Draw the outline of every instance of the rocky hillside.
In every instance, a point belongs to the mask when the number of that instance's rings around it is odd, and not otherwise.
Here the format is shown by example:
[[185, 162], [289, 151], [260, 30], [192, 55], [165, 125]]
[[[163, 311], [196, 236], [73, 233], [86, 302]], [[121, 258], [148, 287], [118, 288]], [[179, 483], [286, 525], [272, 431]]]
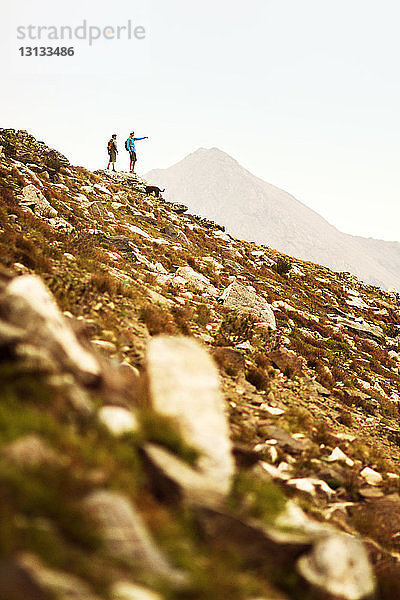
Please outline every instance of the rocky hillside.
[[165, 198], [187, 204], [190, 210], [224, 224], [228, 232], [240, 238], [266, 244], [271, 247], [301, 259], [316, 262], [338, 271], [349, 271], [368, 283], [388, 289], [393, 288], [400, 289], [400, 243], [357, 237], [339, 231], [318, 214], [291, 195], [253, 175], [230, 156], [216, 148], [209, 149], [201, 148], [170, 168], [153, 170], [145, 176], [162, 188], [166, 188]]
[[68, 164], [68, 160], [25, 133], [0, 129], [0, 383], [0, 600], [295, 600], [394, 599], [400, 596], [400, 428], [399, 424], [400, 314], [397, 296], [315, 264], [295, 260], [272, 249], [232, 238], [216, 223], [187, 213], [187, 207], [145, 195], [144, 182], [127, 173], [93, 172]]

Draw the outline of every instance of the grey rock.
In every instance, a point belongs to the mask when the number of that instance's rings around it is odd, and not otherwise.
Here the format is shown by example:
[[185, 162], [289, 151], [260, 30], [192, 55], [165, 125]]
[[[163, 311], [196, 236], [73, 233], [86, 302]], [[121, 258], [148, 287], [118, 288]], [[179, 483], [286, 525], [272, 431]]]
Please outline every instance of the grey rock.
[[105, 550], [112, 556], [153, 572], [177, 584], [184, 584], [186, 580], [185, 575], [173, 568], [165, 557], [157, 547], [146, 527], [142, 518], [132, 504], [129, 499], [115, 492], [104, 490], [99, 490], [93, 492], [84, 499], [83, 506], [89, 515], [97, 525], [99, 532], [103, 539]]
[[301, 556], [297, 564], [300, 573], [310, 584], [324, 593], [345, 600], [360, 600], [371, 596], [375, 590], [375, 582], [366, 551], [361, 541], [347, 534], [333, 534], [315, 542], [312, 550], [309, 554]]
[[24, 325], [26, 339], [29, 343], [30, 347], [37, 348], [39, 353], [43, 348], [54, 362], [59, 365], [61, 371], [70, 370], [85, 382], [92, 382], [100, 378], [100, 367], [94, 356], [81, 346], [72, 330], [59, 310], [54, 298], [39, 278], [32, 275], [13, 278], [7, 285], [0, 297], [0, 304], [3, 314], [11, 325], [18, 327]]
[[108, 212], [105, 206], [102, 202], [98, 201], [94, 201], [87, 206], [87, 208], [91, 216], [96, 217], [94, 218], [107, 219], [108, 217]]
[[31, 434], [22, 437], [7, 445], [2, 452], [3, 456], [14, 463], [22, 467], [42, 466], [44, 465], [55, 464], [60, 461], [54, 450], [39, 436], [35, 434]]
[[271, 307], [266, 300], [257, 294], [251, 286], [246, 286], [234, 280], [223, 292], [220, 299], [226, 307], [238, 312], [242, 314], [246, 314], [252, 316], [262, 322], [268, 323], [272, 330], [276, 330], [276, 322], [274, 314]]
[[144, 451], [149, 462], [151, 478], [157, 497], [163, 497], [168, 503], [175, 504], [178, 502], [184, 501], [190, 504], [203, 504], [209, 506], [217, 506], [222, 503], [224, 496], [219, 488], [215, 487], [215, 480], [202, 472], [193, 468], [165, 449], [154, 444], [145, 444]]
[[283, 373], [289, 377], [300, 376], [304, 376], [304, 369], [306, 365], [306, 362], [304, 358], [298, 356], [294, 351], [286, 349], [285, 347], [281, 347], [268, 354], [271, 360]]
[[160, 231], [175, 241], [183, 245], [184, 246], [189, 247], [190, 243], [187, 237], [183, 231], [178, 227], [174, 225], [169, 223]]
[[277, 440], [279, 446], [283, 449], [291, 453], [296, 454], [303, 452], [310, 444], [309, 440], [300, 440], [293, 437], [281, 428], [274, 426], [261, 426], [260, 431], [265, 436], [269, 439], [273, 439]]
[[188, 207], [183, 204], [176, 203], [172, 203], [170, 207], [172, 211], [178, 214], [183, 214], [188, 211]]
[[341, 325], [346, 327], [353, 331], [362, 335], [362, 336], [369, 337], [377, 341], [384, 341], [385, 337], [382, 330], [379, 326], [370, 324], [366, 322], [361, 322], [353, 321], [349, 319], [341, 319], [340, 322]]
[[176, 276], [181, 277], [196, 290], [214, 297], [218, 295], [218, 291], [211, 283], [207, 277], [195, 271], [189, 266], [185, 266], [183, 267], [179, 267], [176, 272]]
[[157, 593], [142, 586], [137, 585], [127, 581], [119, 581], [112, 586], [111, 593], [111, 600], [162, 600], [162, 597]]
[[225, 413], [224, 400], [220, 390], [218, 372], [216, 366], [204, 348], [197, 341], [187, 338], [161, 336], [150, 341], [147, 354], [147, 370], [150, 398], [155, 409], [165, 415], [177, 418], [177, 423], [184, 438], [188, 443], [198, 448], [202, 454], [198, 464], [203, 474], [214, 480], [214, 487], [224, 493], [229, 493], [234, 469], [227, 419]]
[[39, 216], [47, 218], [52, 218], [56, 217], [58, 213], [51, 205], [44, 196], [42, 192], [35, 186], [33, 184], [29, 184], [22, 189], [23, 200], [23, 204], [30, 207], [33, 211], [33, 212]]
[[[64, 600], [100, 600], [86, 583], [79, 578], [69, 573], [51, 569], [44, 565], [36, 556], [29, 554], [24, 554], [18, 559], [18, 563], [19, 568], [32, 578], [38, 585], [45, 597], [55, 598]], [[23, 600], [30, 600], [30, 596], [24, 597]], [[13, 600], [15, 596], [10, 596]]]

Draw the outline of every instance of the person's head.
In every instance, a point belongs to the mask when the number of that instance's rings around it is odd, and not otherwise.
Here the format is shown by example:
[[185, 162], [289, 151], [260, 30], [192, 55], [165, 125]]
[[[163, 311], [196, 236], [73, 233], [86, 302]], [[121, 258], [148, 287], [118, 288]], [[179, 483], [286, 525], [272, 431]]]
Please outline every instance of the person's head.
[[114, 139], [118, 138], [117, 137], [117, 134], [113, 134], [112, 137]]
[[134, 132], [131, 132], [130, 135], [130, 137], [133, 137], [134, 136]]

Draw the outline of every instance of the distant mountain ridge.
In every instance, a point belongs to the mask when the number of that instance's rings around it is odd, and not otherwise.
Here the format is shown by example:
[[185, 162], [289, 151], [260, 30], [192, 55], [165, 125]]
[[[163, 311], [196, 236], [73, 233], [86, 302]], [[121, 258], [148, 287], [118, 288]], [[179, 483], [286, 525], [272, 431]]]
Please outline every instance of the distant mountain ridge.
[[353, 236], [340, 231], [313, 210], [285, 191], [257, 177], [243, 167], [233, 158], [217, 148], [200, 148], [170, 168], [152, 170], [144, 176], [152, 183], [166, 189], [165, 198], [186, 204], [190, 211], [214, 220], [225, 226], [228, 232], [237, 237], [264, 244], [298, 258], [318, 263], [338, 271], [349, 271], [368, 283], [386, 288], [394, 287], [400, 290], [400, 243]]

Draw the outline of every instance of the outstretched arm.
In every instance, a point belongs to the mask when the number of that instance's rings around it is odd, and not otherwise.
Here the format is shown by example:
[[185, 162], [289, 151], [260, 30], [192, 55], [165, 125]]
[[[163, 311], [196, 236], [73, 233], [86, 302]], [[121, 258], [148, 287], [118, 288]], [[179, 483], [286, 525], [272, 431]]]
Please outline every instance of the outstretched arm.
[[148, 139], [148, 136], [146, 136], [144, 137], [134, 138], [134, 141], [138, 141], [146, 139]]

